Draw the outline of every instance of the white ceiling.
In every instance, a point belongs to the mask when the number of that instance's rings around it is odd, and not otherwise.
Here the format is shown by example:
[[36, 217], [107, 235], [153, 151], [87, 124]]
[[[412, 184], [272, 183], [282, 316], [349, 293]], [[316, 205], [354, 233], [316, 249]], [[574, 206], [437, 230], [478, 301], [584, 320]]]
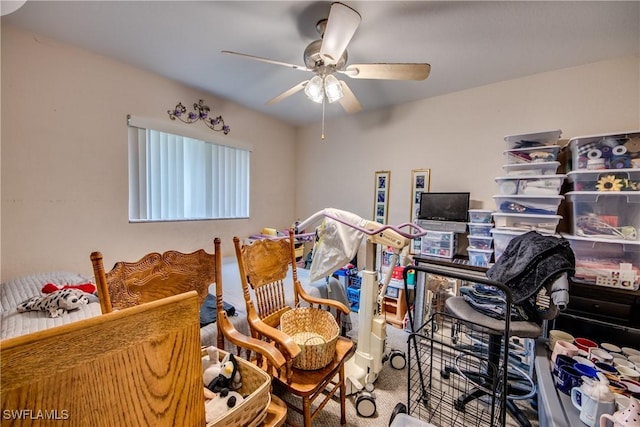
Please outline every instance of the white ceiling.
[[[431, 74], [426, 81], [393, 81], [345, 79], [361, 103], [365, 111], [458, 91], [495, 82], [627, 55], [640, 55], [640, 1], [606, 1], [345, 1], [362, 15], [362, 22], [348, 47], [349, 63], [390, 62], [426, 62], [431, 64]], [[277, 118], [294, 125], [302, 125], [321, 121], [321, 105], [310, 102], [301, 91], [275, 105], [265, 105], [266, 101], [311, 76], [308, 72], [222, 54], [220, 50], [230, 50], [302, 65], [305, 46], [319, 37], [314, 25], [328, 15], [331, 2], [291, 1], [29, 1], [19, 10], [2, 18], [2, 25], [11, 24], [132, 64]], [[345, 115], [340, 105], [330, 104], [325, 112], [328, 118]], [[193, 100], [182, 100], [187, 106]]]

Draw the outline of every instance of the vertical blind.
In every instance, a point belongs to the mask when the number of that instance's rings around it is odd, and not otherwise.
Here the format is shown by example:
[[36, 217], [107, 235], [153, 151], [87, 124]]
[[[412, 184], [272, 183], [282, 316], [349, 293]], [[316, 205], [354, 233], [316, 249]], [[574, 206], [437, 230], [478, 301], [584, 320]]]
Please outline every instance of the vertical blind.
[[129, 220], [179, 220], [202, 219], [245, 218], [249, 217], [250, 150], [220, 145], [192, 138], [145, 128], [129, 127]]

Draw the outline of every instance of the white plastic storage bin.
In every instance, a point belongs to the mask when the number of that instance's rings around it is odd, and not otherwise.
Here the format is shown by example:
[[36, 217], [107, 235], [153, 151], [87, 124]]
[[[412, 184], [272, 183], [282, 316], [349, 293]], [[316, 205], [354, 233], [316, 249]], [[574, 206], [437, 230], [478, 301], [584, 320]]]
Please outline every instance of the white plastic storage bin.
[[587, 283], [602, 286], [637, 290], [639, 286], [640, 268], [640, 241], [613, 241], [608, 239], [563, 235], [570, 243], [576, 258], [576, 270], [575, 279]]
[[604, 169], [617, 169], [640, 168], [640, 158], [635, 155], [636, 148], [640, 142], [640, 130], [626, 132], [574, 137], [569, 140], [569, 148], [571, 151], [571, 163], [570, 167], [571, 171], [587, 169], [593, 170]]
[[491, 237], [491, 230], [493, 227], [493, 223], [468, 223], [469, 235], [472, 235], [482, 237]]
[[477, 249], [488, 250], [492, 248], [492, 243], [493, 239], [492, 237], [468, 235], [468, 249]]
[[[527, 232], [533, 230], [519, 230], [513, 229], [495, 228], [490, 231], [493, 237], [494, 247], [495, 260], [497, 261], [503, 253], [510, 241], [515, 237], [519, 235], [525, 234]], [[542, 230], [534, 230], [541, 234], [558, 236], [554, 232], [550, 232]]]
[[493, 254], [493, 250], [473, 249], [467, 248], [469, 259], [469, 264], [472, 266], [483, 267], [487, 267], [491, 260]]
[[497, 211], [501, 213], [514, 213], [533, 214], [556, 215], [559, 206], [564, 197], [560, 195], [537, 196], [523, 195], [495, 195], [494, 198], [496, 205]]
[[637, 152], [637, 148], [640, 143], [640, 130], [626, 132], [576, 137], [570, 139], [568, 145], [571, 151], [571, 170], [582, 170], [640, 168], [640, 158], [631, 154]]
[[573, 235], [587, 237], [603, 238], [617, 240], [640, 240], [640, 191], [634, 192], [572, 192], [566, 193], [568, 204], [572, 213], [571, 222], [571, 231]]
[[541, 146], [556, 145], [561, 135], [561, 130], [557, 129], [558, 130], [553, 130], [529, 133], [525, 134], [509, 135], [505, 136], [504, 139], [508, 149], [536, 147]]
[[540, 175], [555, 175], [561, 163], [557, 161], [552, 161], [550, 162], [520, 163], [508, 164], [503, 165], [502, 167], [507, 176], [517, 176]]
[[528, 231], [508, 230], [497, 228], [495, 228], [491, 231], [492, 237], [493, 235], [495, 260], [497, 261], [501, 256], [509, 243], [513, 238], [519, 235], [526, 233]]
[[563, 218], [559, 215], [520, 214], [508, 213], [493, 213], [493, 220], [496, 228], [509, 228], [521, 231], [529, 231], [536, 230], [546, 232], [555, 232], [560, 220]]
[[468, 211], [469, 215], [469, 221], [472, 223], [490, 223], [491, 221], [493, 211], [489, 210], [477, 209], [471, 209]]
[[560, 191], [566, 175], [530, 175], [532, 176], [510, 177], [499, 177], [495, 178], [500, 193], [504, 195], [512, 195], [516, 194], [525, 195], [558, 195]]
[[421, 237], [421, 255], [452, 259], [454, 257], [457, 247], [457, 240], [456, 233], [450, 232], [428, 231], [427, 234]]
[[506, 150], [503, 152], [506, 158], [506, 164], [528, 164], [540, 162], [551, 162], [556, 161], [560, 147], [558, 146], [545, 146], [543, 147], [512, 149]]
[[567, 180], [571, 185], [573, 191], [601, 191], [605, 192], [616, 191], [640, 191], [640, 169], [629, 169], [603, 170], [584, 170], [572, 171], [567, 174]]

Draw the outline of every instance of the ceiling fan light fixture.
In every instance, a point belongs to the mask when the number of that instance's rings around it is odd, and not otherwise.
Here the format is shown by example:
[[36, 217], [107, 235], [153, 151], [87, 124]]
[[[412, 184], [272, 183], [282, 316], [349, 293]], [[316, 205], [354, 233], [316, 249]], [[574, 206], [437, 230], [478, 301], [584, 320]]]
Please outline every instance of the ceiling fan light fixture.
[[327, 98], [330, 103], [340, 100], [344, 96], [342, 87], [340, 82], [335, 76], [331, 75], [326, 75], [324, 82], [324, 87]]
[[318, 103], [322, 103], [324, 96], [324, 86], [322, 78], [317, 75], [310, 79], [306, 85], [304, 91], [308, 98], [312, 101]]

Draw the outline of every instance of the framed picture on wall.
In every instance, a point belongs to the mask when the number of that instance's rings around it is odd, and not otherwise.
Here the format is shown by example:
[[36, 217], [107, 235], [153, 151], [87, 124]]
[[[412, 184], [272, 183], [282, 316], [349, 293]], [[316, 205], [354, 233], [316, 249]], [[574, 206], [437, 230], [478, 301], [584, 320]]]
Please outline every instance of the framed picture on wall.
[[[430, 169], [415, 169], [411, 171], [411, 190], [410, 213], [410, 222], [414, 223], [419, 214], [421, 194], [430, 191]], [[414, 239], [412, 243], [412, 253], [416, 253], [420, 252], [421, 239]]]
[[388, 206], [389, 200], [390, 178], [390, 171], [376, 171], [374, 176], [375, 176], [374, 186], [375, 190], [374, 195], [374, 220], [382, 224], [386, 224], [388, 219]]

